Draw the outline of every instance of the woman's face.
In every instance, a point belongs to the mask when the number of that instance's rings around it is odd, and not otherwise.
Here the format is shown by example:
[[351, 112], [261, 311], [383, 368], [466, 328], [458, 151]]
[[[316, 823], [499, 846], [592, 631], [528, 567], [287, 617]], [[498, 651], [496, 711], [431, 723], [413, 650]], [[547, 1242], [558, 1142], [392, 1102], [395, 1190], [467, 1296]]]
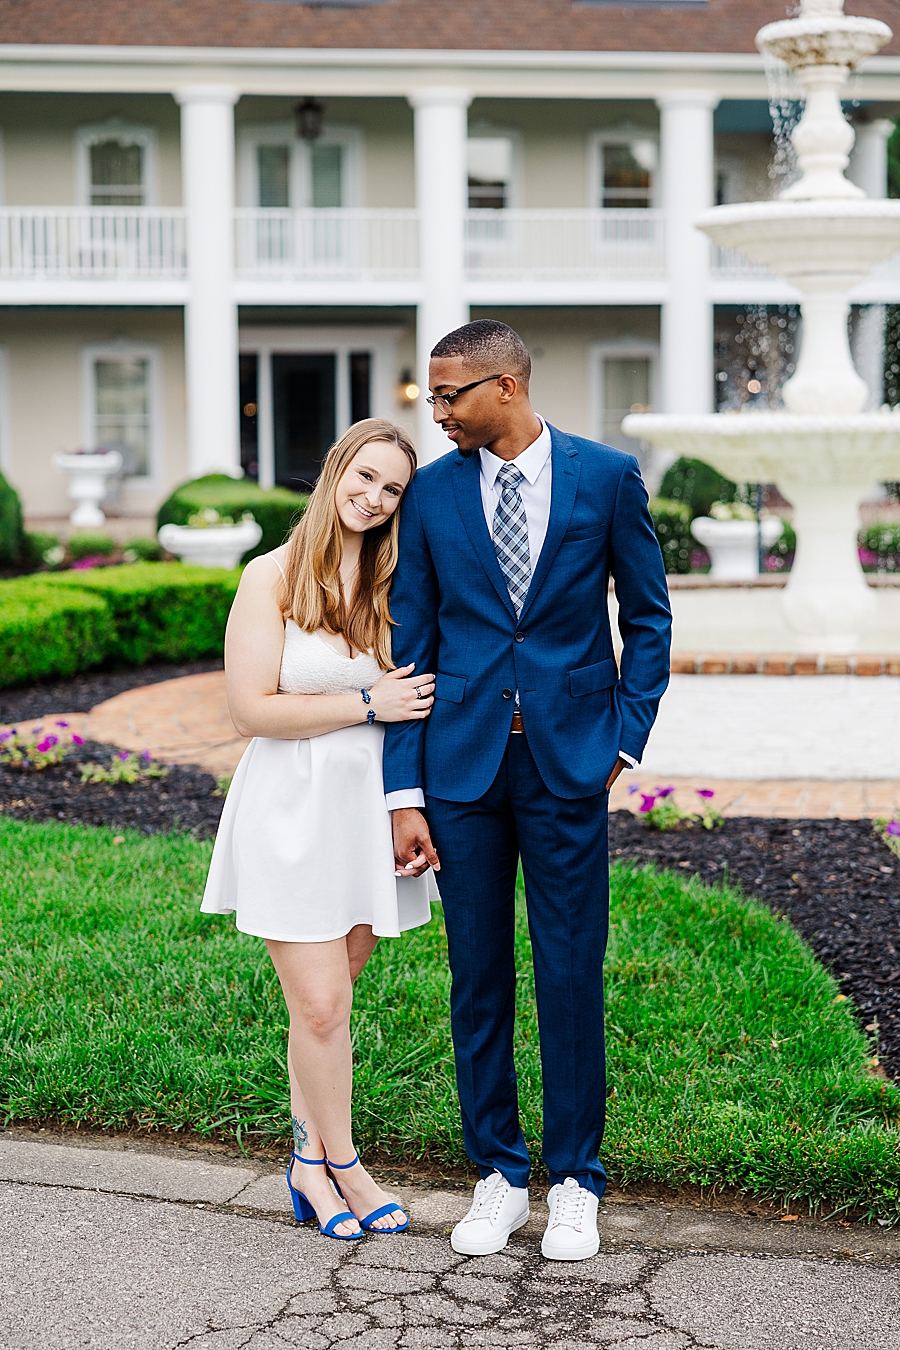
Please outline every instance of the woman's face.
[[340, 522], [346, 531], [359, 534], [384, 524], [396, 510], [411, 476], [410, 466], [406, 454], [395, 444], [374, 440], [363, 446], [345, 470], [337, 485], [335, 503]]

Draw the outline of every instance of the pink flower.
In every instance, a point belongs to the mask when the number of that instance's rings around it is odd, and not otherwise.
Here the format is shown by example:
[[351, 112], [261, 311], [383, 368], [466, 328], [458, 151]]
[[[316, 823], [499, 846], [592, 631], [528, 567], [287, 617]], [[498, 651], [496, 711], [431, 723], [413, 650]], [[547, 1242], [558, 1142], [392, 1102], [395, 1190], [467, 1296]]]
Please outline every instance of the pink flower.
[[895, 837], [900, 836], [900, 822], [891, 820], [886, 827], [886, 833]]
[[51, 747], [51, 738], [47, 737], [36, 744], [36, 751], [42, 754], [46, 753]]
[[696, 794], [705, 799], [710, 799], [714, 797], [716, 793], [712, 790], [706, 789], [696, 789]]
[[655, 795], [647, 794], [642, 794], [641, 805], [639, 809], [640, 813], [645, 813], [651, 811], [655, 803], [656, 797]]
[[73, 743], [80, 746], [85, 744], [84, 738], [77, 734], [73, 734], [72, 739]]

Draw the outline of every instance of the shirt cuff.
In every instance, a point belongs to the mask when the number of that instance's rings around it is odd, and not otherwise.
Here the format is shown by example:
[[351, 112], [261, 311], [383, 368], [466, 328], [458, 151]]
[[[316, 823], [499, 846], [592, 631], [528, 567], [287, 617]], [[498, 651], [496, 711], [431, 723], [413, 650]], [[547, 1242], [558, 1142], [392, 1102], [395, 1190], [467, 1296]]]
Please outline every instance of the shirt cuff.
[[420, 788], [391, 791], [385, 795], [386, 808], [390, 811], [398, 809], [411, 808], [423, 809], [425, 805], [424, 794]]
[[618, 757], [626, 763], [629, 768], [634, 769], [638, 767], [639, 761], [624, 751], [620, 750], [618, 753]]

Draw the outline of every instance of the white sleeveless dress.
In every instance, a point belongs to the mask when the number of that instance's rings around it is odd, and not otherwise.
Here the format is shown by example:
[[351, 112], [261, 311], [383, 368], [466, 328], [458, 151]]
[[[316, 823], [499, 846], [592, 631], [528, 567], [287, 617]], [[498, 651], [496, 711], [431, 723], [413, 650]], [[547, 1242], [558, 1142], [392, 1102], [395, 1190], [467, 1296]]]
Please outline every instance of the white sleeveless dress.
[[[383, 726], [359, 724], [306, 739], [290, 740], [256, 737], [249, 744], [237, 768], [224, 805], [201, 908], [205, 913], [235, 913], [238, 930], [264, 938], [300, 942], [323, 942], [343, 937], [356, 925], [369, 925], [377, 936], [392, 937], [431, 920], [430, 901], [440, 899], [431, 870], [419, 878], [395, 876], [390, 817], [385, 804], [382, 765]], [[383, 673], [371, 655], [344, 656], [319, 636], [305, 632], [287, 620], [278, 692], [293, 694], [342, 694], [371, 688]]]

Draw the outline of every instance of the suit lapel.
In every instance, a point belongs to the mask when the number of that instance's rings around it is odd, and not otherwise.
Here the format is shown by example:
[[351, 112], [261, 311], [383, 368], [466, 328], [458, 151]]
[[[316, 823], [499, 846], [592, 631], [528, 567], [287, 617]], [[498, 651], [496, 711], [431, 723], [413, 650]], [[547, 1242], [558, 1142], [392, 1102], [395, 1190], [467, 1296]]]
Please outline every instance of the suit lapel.
[[548, 573], [558, 551], [571, 517], [575, 501], [580, 473], [580, 464], [577, 450], [568, 446], [568, 439], [551, 426], [551, 466], [552, 472], [551, 503], [547, 531], [544, 542], [520, 616], [520, 623], [524, 619]]
[[470, 541], [490, 580], [506, 608], [515, 616], [515, 609], [510, 598], [506, 582], [498, 564], [494, 547], [486, 522], [481, 495], [480, 472], [480, 456], [475, 453], [467, 458], [458, 455], [453, 480], [457, 506]]

